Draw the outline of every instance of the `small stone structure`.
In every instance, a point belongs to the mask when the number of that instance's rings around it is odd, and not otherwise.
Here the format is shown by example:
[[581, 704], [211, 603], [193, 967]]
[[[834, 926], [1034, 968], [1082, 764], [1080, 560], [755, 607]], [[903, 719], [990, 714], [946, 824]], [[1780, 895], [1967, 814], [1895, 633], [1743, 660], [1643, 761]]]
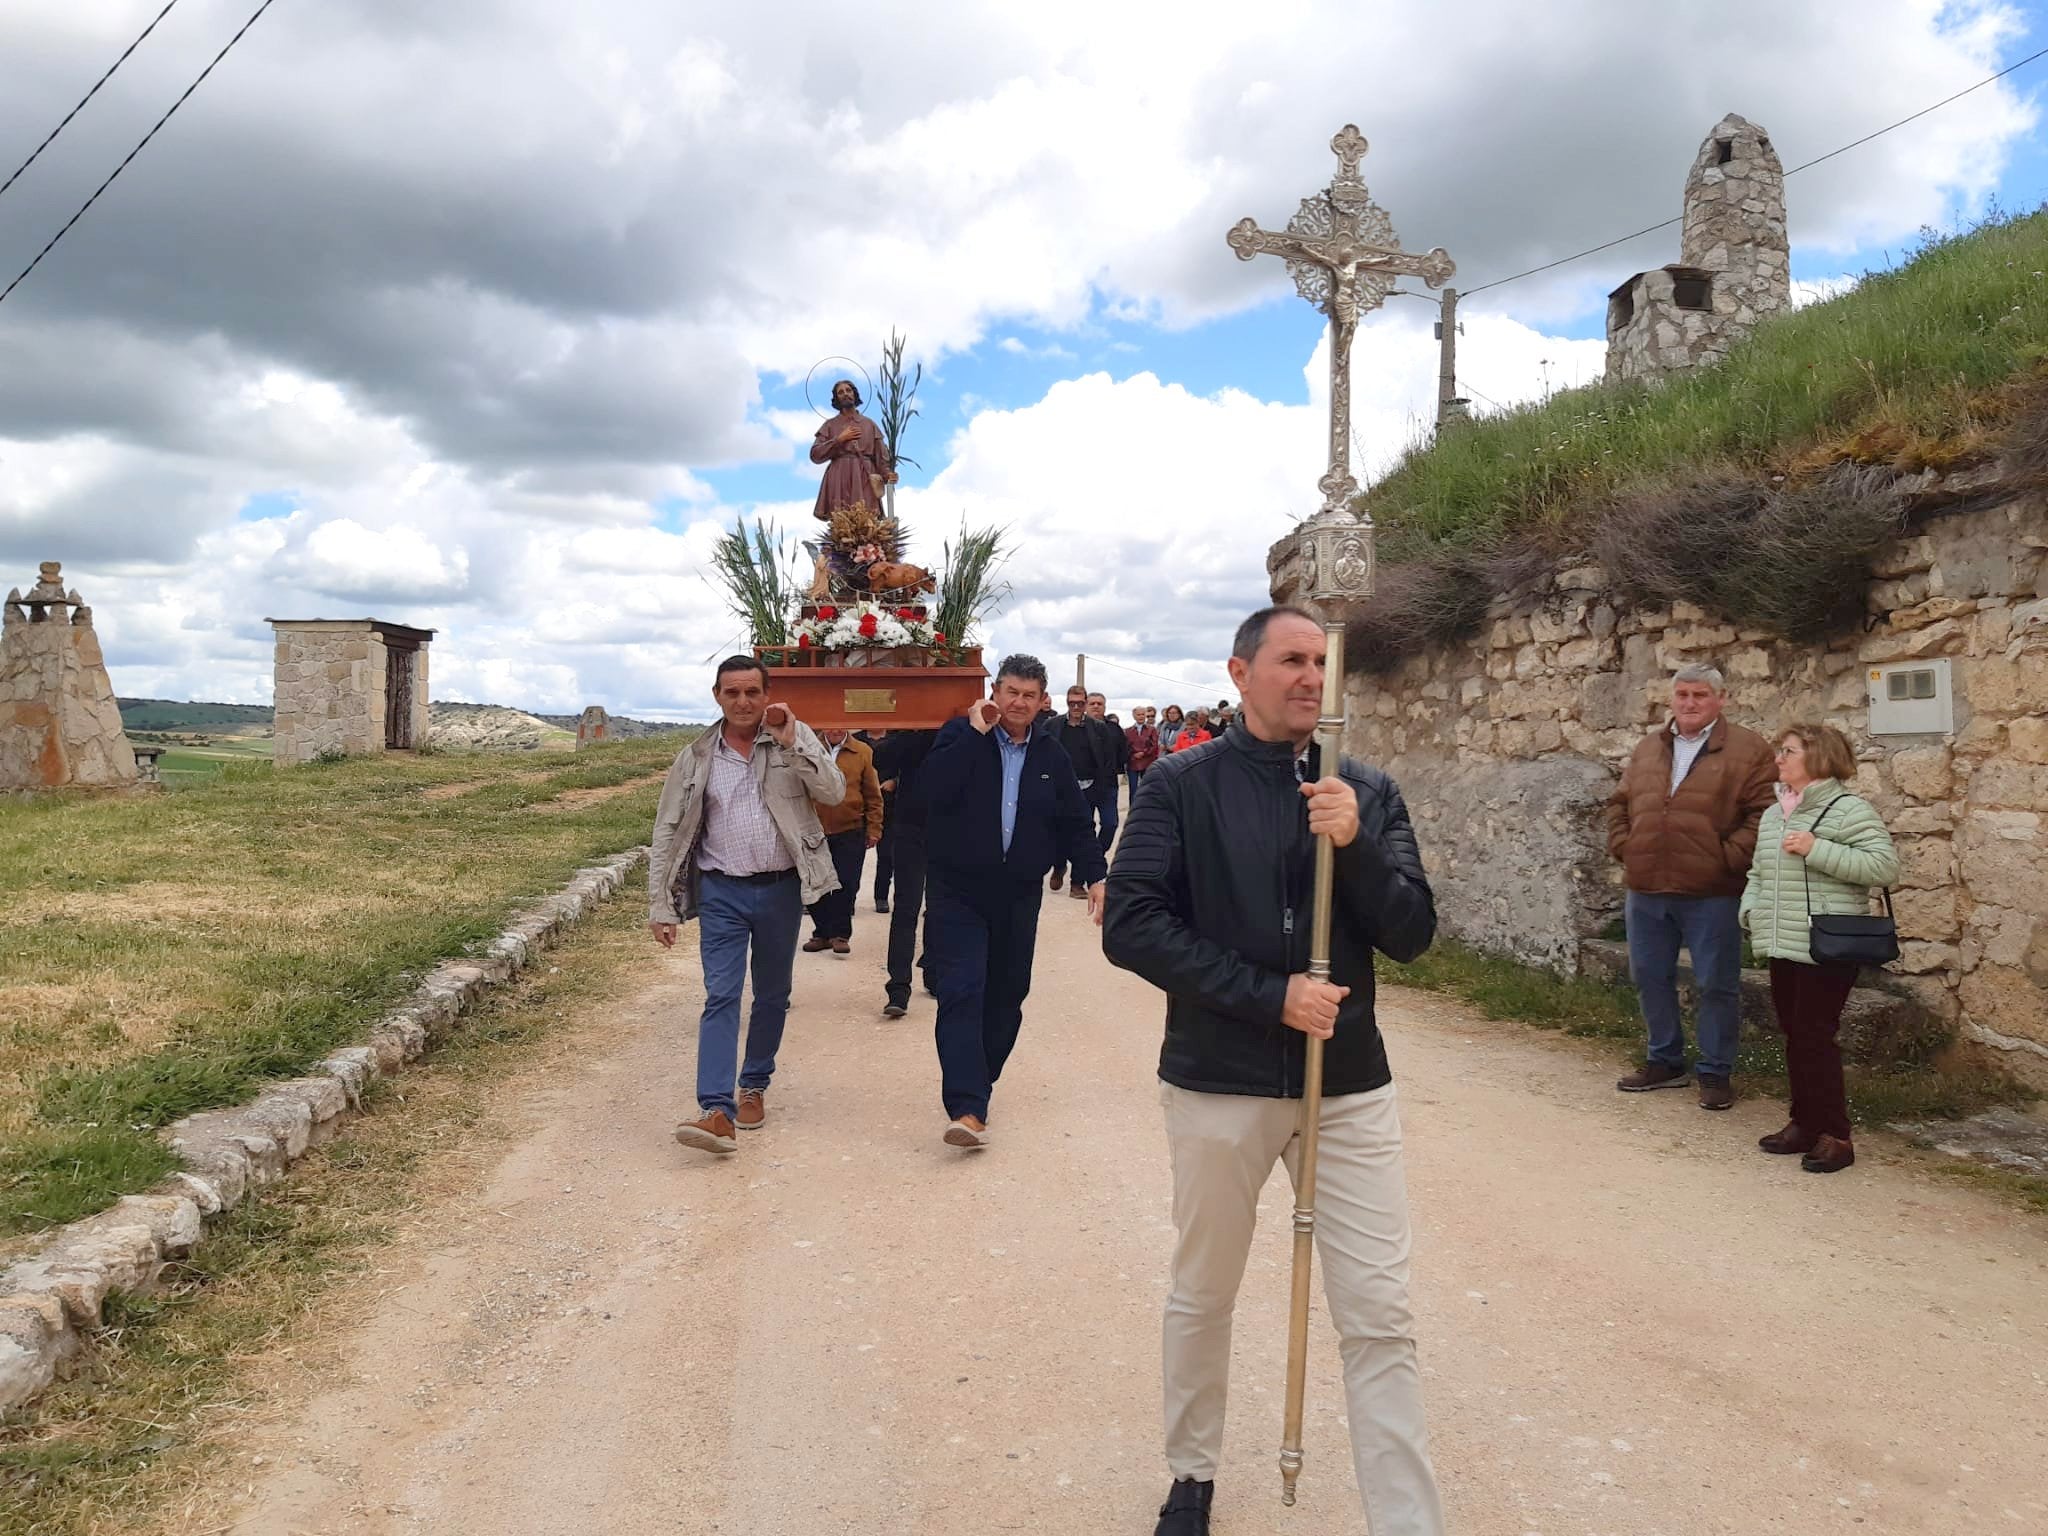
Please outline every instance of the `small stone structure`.
[[8, 591], [0, 632], [0, 791], [129, 785], [138, 781], [138, 767], [126, 737], [89, 606], [62, 585], [60, 562], [42, 562], [38, 580], [24, 598], [18, 588]]
[[588, 744], [610, 739], [610, 725], [607, 711], [600, 705], [590, 705], [582, 711], [578, 724], [576, 745], [580, 748]]
[[[1498, 599], [1479, 634], [1411, 657], [1387, 674], [1349, 679], [1347, 750], [1389, 769], [1407, 794], [1447, 934], [1480, 948], [1566, 971], [1621, 908], [1619, 872], [1604, 847], [1603, 805], [1629, 752], [1668, 711], [1669, 677], [1680, 664], [1711, 662], [1730, 679], [1730, 716], [1762, 733], [1811, 718], [1843, 728], [1859, 752], [1855, 789], [1875, 804], [1896, 841], [1903, 869], [1893, 896], [1903, 952], [1883, 984], [1918, 1001], [1983, 1058], [2048, 1089], [2048, 508], [2039, 492], [2007, 491], [1982, 470], [1927, 487], [1930, 504], [1949, 496], [1961, 505], [1926, 515], [1873, 558], [1865, 628], [1809, 644], [1726, 623], [1684, 602], [1649, 611], [1631, 608], [1597, 565], [1565, 565]], [[1873, 734], [1892, 669], [1944, 679], [1947, 728]], [[1276, 546], [1270, 563], [1276, 600], [1289, 600], [1298, 588], [1298, 539]]]
[[300, 621], [268, 619], [275, 633], [275, 763], [282, 768], [333, 754], [362, 755], [413, 749], [427, 742], [429, 732], [428, 647], [435, 631], [372, 619]]
[[1609, 295], [1606, 378], [1610, 381], [1658, 377], [1718, 361], [1762, 319], [1790, 307], [1789, 251], [1782, 166], [1765, 132], [1739, 115], [1729, 114], [1714, 128], [1701, 147], [1686, 182], [1679, 263], [1633, 276]]

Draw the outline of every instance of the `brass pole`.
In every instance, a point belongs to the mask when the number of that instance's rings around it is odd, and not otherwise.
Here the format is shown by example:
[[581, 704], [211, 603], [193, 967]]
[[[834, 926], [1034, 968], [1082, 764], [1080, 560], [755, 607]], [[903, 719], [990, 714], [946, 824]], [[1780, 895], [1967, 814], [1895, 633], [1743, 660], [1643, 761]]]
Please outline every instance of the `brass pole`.
[[[1303, 1461], [1302, 1437], [1320, 1121], [1325, 1041], [1312, 1035], [1307, 1041], [1299, 1127], [1300, 1147], [1293, 1219], [1293, 1247], [1283, 1439], [1280, 1455], [1284, 1505], [1293, 1506]], [[1343, 727], [1344, 626], [1332, 613], [1325, 618], [1326, 670], [1321, 714], [1316, 735], [1323, 774], [1334, 772], [1340, 757]], [[1334, 846], [1327, 835], [1316, 840], [1309, 977], [1317, 982], [1329, 983], [1334, 894]]]

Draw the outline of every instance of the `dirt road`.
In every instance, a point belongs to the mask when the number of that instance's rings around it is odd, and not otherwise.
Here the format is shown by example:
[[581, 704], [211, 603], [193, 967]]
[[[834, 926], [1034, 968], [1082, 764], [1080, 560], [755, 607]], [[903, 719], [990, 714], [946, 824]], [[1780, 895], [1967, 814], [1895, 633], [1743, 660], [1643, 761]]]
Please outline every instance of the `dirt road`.
[[[1049, 897], [1024, 1037], [996, 1100], [994, 1148], [971, 1156], [943, 1148], [928, 998], [903, 1022], [881, 1021], [876, 918], [863, 915], [853, 960], [803, 956], [768, 1128], [718, 1162], [680, 1150], [668, 1130], [690, 1103], [698, 987], [694, 949], [648, 958], [646, 987], [620, 1004], [607, 1051], [519, 1106], [525, 1126], [478, 1195], [449, 1204], [362, 1289], [348, 1366], [254, 1444], [241, 1536], [299, 1533], [815, 1533], [1148, 1532], [1166, 1481], [1158, 1443], [1158, 1325], [1169, 1247], [1167, 1167], [1152, 1072], [1161, 1005], [1146, 986], [1104, 964], [1080, 903]], [[1777, 1105], [1707, 1116], [1683, 1094], [1615, 1095], [1605, 1060], [1431, 997], [1398, 993], [1381, 1009], [1402, 1090], [1417, 1230], [1417, 1296], [1435, 1452], [1456, 1531], [1472, 1536], [1670, 1536], [1705, 1533], [2048, 1531], [2048, 1229], [1992, 1199], [1922, 1175], [1872, 1141], [1852, 1172], [1825, 1179], [1753, 1150]], [[1301, 1503], [1280, 1508], [1277, 1469], [1287, 1251], [1286, 1180], [1276, 1175], [1239, 1309], [1230, 1441], [1215, 1518], [1218, 1533], [1364, 1531], [1346, 1447], [1334, 1343], [1318, 1304]]]

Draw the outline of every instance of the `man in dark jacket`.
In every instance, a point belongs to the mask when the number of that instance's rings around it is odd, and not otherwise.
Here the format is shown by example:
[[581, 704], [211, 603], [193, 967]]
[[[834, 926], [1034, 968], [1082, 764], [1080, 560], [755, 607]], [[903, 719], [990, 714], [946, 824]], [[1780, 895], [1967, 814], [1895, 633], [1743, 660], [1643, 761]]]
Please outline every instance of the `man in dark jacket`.
[[[1047, 729], [1050, 736], [1065, 750], [1091, 812], [1091, 825], [1100, 851], [1106, 855], [1118, 826], [1117, 777], [1119, 770], [1118, 734], [1092, 712], [1086, 690], [1077, 684], [1066, 692], [1066, 716], [1056, 718]], [[1051, 869], [1051, 890], [1061, 889], [1066, 873], [1066, 860], [1057, 858]], [[1086, 896], [1086, 884], [1077, 874], [1070, 892], [1077, 899]]]
[[892, 731], [876, 749], [876, 770], [884, 787], [893, 786], [895, 901], [890, 916], [884, 1017], [901, 1018], [907, 1013], [911, 995], [911, 968], [917, 945], [919, 920], [923, 909], [928, 866], [927, 805], [922, 769], [938, 733], [929, 729]]
[[[1104, 943], [1109, 960], [1150, 980], [1168, 995], [1159, 1073], [1172, 1158], [1177, 1239], [1164, 1331], [1167, 1460], [1174, 1479], [1156, 1536], [1205, 1536], [1223, 1433], [1233, 1306], [1253, 1235], [1259, 1193], [1276, 1159], [1296, 1175], [1307, 1037], [1326, 1040], [1316, 1227], [1330, 1314], [1339, 1334], [1356, 1471], [1374, 1530], [1440, 1536], [1444, 1518], [1427, 1450], [1408, 1290], [1409, 1226], [1393, 1085], [1374, 1011], [1373, 950], [1407, 962], [1426, 950], [1436, 930], [1433, 902], [1402, 797], [1386, 775], [1350, 759], [1324, 766], [1312, 738], [1321, 707], [1326, 642], [1320, 625], [1298, 608], [1257, 612], [1239, 628], [1228, 670], [1243, 694], [1243, 715], [1226, 737], [1161, 760], [1145, 778], [1108, 881]], [[1318, 835], [1336, 845], [1330, 982], [1310, 979], [1313, 869]]]
[[1093, 838], [1086, 804], [1066, 754], [1034, 724], [1047, 687], [1045, 669], [1034, 656], [1011, 656], [998, 669], [993, 700], [978, 700], [966, 717], [942, 728], [922, 768], [928, 839], [928, 966], [938, 994], [937, 1040], [949, 1145], [971, 1150], [986, 1146], [991, 1090], [1016, 1042], [1029, 989], [1044, 878], [1057, 859], [1072, 862], [1077, 881], [1092, 888], [1090, 912], [1100, 922], [1104, 860]]

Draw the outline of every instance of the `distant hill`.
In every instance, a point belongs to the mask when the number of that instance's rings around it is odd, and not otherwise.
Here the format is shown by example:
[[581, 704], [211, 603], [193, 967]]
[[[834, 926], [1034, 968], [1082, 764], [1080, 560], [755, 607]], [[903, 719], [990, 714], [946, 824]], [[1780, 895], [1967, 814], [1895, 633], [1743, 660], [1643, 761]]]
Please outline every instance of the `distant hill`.
[[[433, 735], [439, 744], [456, 750], [533, 749], [560, 741], [563, 732], [572, 740], [580, 715], [539, 715], [504, 706], [453, 702], [432, 703]], [[130, 732], [228, 735], [270, 732], [275, 716], [270, 705], [118, 698], [124, 728]], [[609, 717], [612, 739], [631, 739], [699, 728], [673, 723], [643, 721], [616, 715]]]
[[272, 706], [227, 703], [172, 701], [156, 699], [116, 698], [125, 730], [146, 732], [211, 731], [229, 733], [271, 729], [274, 717]]

